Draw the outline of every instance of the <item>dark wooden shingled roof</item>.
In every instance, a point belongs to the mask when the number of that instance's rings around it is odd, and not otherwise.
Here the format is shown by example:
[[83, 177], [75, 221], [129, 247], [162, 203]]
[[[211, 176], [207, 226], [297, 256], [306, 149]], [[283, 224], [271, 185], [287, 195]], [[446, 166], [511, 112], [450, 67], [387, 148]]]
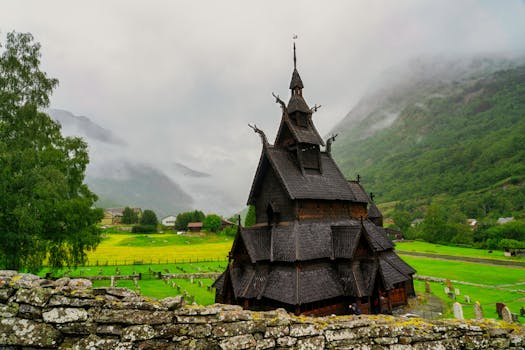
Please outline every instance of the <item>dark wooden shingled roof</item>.
[[298, 89], [303, 89], [304, 87], [302, 80], [296, 68], [294, 68], [294, 71], [293, 71], [289, 89], [290, 88], [291, 90]]
[[409, 275], [416, 273], [416, 270], [414, 269], [400, 258], [394, 251], [390, 250], [389, 250], [380, 254], [380, 258], [385, 260], [387, 261], [398, 270], [402, 273], [408, 276]]
[[271, 234], [268, 226], [254, 226], [256, 227], [241, 228], [240, 233], [243, 243], [244, 243], [250, 257], [251, 262], [254, 263], [258, 261], [269, 260], [270, 258], [270, 246]]
[[364, 189], [359, 182], [351, 180], [348, 183], [354, 194], [359, 202], [362, 202], [371, 203], [371, 201], [368, 195]]
[[292, 112], [284, 112], [279, 129], [276, 138], [276, 143], [280, 139], [281, 135], [285, 130], [287, 128], [290, 132], [297, 143], [303, 143], [314, 144], [323, 146], [324, 142], [318, 132], [313, 123], [311, 113], [306, 116], [307, 126], [303, 127], [296, 125], [294, 121], [292, 121], [288, 113]]
[[271, 260], [287, 262], [311, 260], [321, 258], [333, 258], [331, 228], [329, 224], [325, 223], [303, 223], [295, 221], [287, 225], [280, 225], [272, 229], [271, 248]]
[[377, 226], [369, 220], [363, 220], [363, 228], [362, 232], [365, 236], [370, 245], [374, 251], [379, 252], [391, 249], [393, 249], [395, 246], [391, 240], [387, 236], [383, 228]]
[[311, 114], [311, 111], [308, 105], [302, 96], [297, 94], [293, 94], [290, 98], [287, 108], [288, 115], [291, 115], [296, 112], [301, 112], [307, 114]]
[[[394, 245], [386, 235], [384, 229], [375, 225], [368, 220], [364, 220], [362, 224], [359, 220], [344, 220], [337, 222], [305, 222], [295, 221], [281, 224], [271, 228], [264, 226], [245, 228], [241, 229], [241, 237], [252, 263], [269, 260], [285, 262], [304, 261], [325, 258], [333, 259], [338, 258], [352, 259], [360, 238], [362, 234], [375, 252], [381, 252], [392, 249]], [[405, 264], [401, 261], [393, 261], [397, 256], [393, 253], [394, 257], [386, 255], [395, 264]]]
[[319, 263], [302, 268], [291, 266], [275, 266], [269, 274], [267, 284], [262, 296], [288, 304], [295, 305], [328, 299], [343, 295], [343, 288], [335, 271], [328, 263]]
[[355, 196], [348, 185], [346, 180], [333, 160], [327, 153], [321, 153], [321, 166], [323, 170], [321, 174], [311, 175], [303, 175], [289, 151], [274, 147], [266, 147], [266, 154], [271, 164], [277, 175], [291, 199], [312, 199], [335, 200], [343, 200], [356, 201]]
[[253, 182], [247, 204], [253, 204], [256, 196], [261, 188], [264, 177], [271, 166], [284, 189], [288, 193], [290, 199], [311, 199], [334, 200], [344, 200], [362, 202], [361, 200], [356, 199], [348, 183], [331, 157], [325, 153], [321, 153], [321, 164], [323, 171], [321, 174], [303, 174], [297, 164], [292, 153], [286, 150], [272, 146], [265, 146], [263, 150]]
[[249, 264], [236, 264], [229, 270], [234, 292], [236, 298], [259, 298], [264, 290], [269, 272], [269, 266], [266, 264], [260, 264], [256, 266]]
[[410, 277], [403, 274], [397, 269], [387, 261], [383, 259], [379, 259], [380, 268], [380, 272], [383, 279], [384, 285], [386, 290], [390, 290], [393, 289], [395, 284], [406, 281], [411, 279]]
[[361, 237], [361, 226], [357, 220], [353, 225], [337, 226], [331, 226], [332, 233], [333, 249], [333, 254], [335, 258], [343, 258], [352, 259], [356, 248], [359, 242], [359, 238]]

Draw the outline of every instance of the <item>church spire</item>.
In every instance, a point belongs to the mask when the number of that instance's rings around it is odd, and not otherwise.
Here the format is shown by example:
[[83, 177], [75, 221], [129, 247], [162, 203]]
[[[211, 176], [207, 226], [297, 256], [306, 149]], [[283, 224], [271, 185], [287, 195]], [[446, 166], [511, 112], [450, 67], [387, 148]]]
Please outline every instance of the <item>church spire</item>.
[[294, 61], [294, 70], [296, 70], [296, 50], [295, 41], [293, 44]]
[[293, 50], [294, 70], [292, 76], [292, 78], [290, 84], [290, 90], [292, 90], [292, 95], [297, 94], [298, 94], [302, 95], [302, 91], [301, 91], [304, 87], [296, 66], [297, 65], [296, 50], [295, 42], [294, 42], [293, 46]]

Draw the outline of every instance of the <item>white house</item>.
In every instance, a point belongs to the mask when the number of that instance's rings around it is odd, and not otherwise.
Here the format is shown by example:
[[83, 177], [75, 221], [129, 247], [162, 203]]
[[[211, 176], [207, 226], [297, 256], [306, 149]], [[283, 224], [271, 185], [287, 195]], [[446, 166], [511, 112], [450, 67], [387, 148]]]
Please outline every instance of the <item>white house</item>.
[[164, 226], [170, 227], [174, 227], [175, 226], [176, 216], [170, 215], [161, 219], [161, 224]]

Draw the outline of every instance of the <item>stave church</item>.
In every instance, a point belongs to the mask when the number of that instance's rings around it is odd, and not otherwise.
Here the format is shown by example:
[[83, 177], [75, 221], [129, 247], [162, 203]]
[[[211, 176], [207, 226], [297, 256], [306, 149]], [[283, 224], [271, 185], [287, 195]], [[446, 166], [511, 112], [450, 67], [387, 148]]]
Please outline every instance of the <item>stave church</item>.
[[297, 315], [313, 315], [348, 314], [351, 304], [363, 313], [391, 313], [393, 308], [406, 304], [408, 298], [414, 296], [413, 275], [416, 271], [397, 256], [384, 228], [382, 215], [358, 179], [347, 181], [331, 156], [331, 145], [335, 137], [323, 140], [316, 129], [312, 117], [318, 106], [310, 108], [302, 95], [304, 86], [296, 66], [296, 56], [294, 43], [294, 67], [289, 88], [292, 93], [287, 104], [275, 95], [282, 111], [280, 124], [274, 144], [269, 143], [264, 132], [256, 127], [252, 127], [262, 140], [262, 151], [247, 203], [255, 207], [256, 224], [249, 227], [239, 227], [230, 252], [227, 268], [214, 283], [217, 303], [237, 304], [251, 310], [264, 310], [283, 308]]

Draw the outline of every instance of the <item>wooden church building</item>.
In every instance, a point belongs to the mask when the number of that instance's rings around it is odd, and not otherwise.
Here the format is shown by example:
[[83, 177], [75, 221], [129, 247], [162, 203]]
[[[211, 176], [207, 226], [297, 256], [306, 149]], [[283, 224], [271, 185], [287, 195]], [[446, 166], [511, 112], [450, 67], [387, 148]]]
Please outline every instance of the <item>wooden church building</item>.
[[382, 225], [382, 215], [359, 181], [347, 181], [330, 154], [332, 138], [325, 143], [314, 126], [312, 115], [318, 107], [310, 108], [303, 97], [303, 83], [297, 70], [294, 44], [294, 69], [290, 84], [291, 96], [287, 105], [276, 95], [282, 109], [281, 123], [273, 146], [268, 142], [263, 131], [253, 127], [262, 139], [262, 152], [247, 203], [256, 207], [256, 225], [249, 227], [239, 227], [230, 253], [228, 266], [214, 284], [216, 291], [216, 302], [242, 305], [245, 309], [260, 310], [283, 308], [296, 314], [313, 315], [346, 314], [351, 304], [356, 304], [362, 313], [389, 313], [394, 307], [406, 304], [408, 297], [415, 296], [412, 276], [416, 271], [395, 255], [393, 242], [388, 238]]

